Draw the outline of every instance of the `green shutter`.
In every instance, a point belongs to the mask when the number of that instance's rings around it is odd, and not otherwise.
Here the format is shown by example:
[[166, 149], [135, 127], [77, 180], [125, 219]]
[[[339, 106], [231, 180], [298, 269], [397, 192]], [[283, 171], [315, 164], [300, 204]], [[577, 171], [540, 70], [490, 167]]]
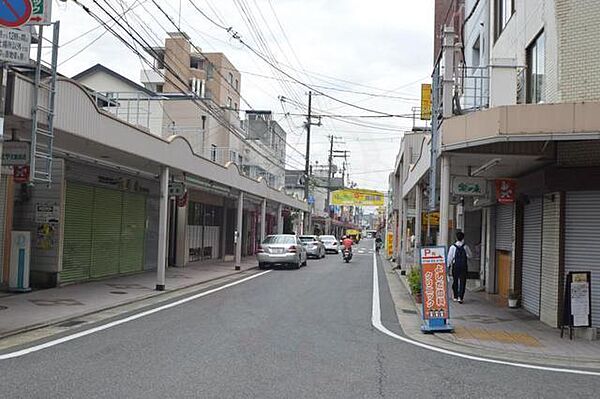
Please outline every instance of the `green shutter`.
[[60, 279], [62, 283], [78, 281], [89, 279], [90, 273], [90, 268], [92, 243], [93, 187], [67, 182], [66, 189], [64, 232], [63, 257], [63, 264]]
[[96, 278], [119, 274], [120, 243], [121, 231], [122, 205], [122, 193], [118, 191], [101, 188], [95, 188], [93, 216], [91, 277]]
[[124, 193], [122, 205], [122, 221], [120, 245], [120, 262], [119, 273], [129, 273], [143, 270], [145, 239], [146, 207], [146, 201], [144, 196], [138, 194]]

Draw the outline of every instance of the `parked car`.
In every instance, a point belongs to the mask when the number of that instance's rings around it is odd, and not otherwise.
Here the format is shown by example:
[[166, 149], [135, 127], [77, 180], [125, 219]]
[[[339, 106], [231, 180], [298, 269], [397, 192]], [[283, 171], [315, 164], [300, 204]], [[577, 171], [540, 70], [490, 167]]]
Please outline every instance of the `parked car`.
[[307, 251], [298, 237], [294, 235], [276, 235], [268, 235], [259, 247], [257, 255], [258, 264], [260, 269], [264, 269], [268, 266], [283, 265], [289, 265], [294, 268], [298, 269], [307, 264]]
[[320, 240], [324, 243], [325, 251], [328, 253], [333, 253], [338, 254], [340, 250], [340, 245], [338, 240], [335, 236], [331, 235], [322, 235], [324, 236], [320, 236]]
[[307, 252], [307, 256], [312, 257], [319, 259], [324, 258], [326, 254], [325, 246], [320, 240], [318, 236], [314, 235], [303, 235], [298, 237], [305, 247]]

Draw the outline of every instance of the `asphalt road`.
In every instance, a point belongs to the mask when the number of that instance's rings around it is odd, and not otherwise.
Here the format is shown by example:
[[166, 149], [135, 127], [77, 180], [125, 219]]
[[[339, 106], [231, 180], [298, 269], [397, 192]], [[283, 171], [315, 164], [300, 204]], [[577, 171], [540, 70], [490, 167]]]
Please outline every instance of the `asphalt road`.
[[[0, 397], [13, 398], [381, 398], [469, 397], [474, 398], [530, 398], [599, 397], [600, 378], [530, 370], [471, 361], [436, 353], [397, 341], [371, 327], [372, 286], [372, 241], [363, 240], [351, 264], [344, 264], [338, 256], [330, 255], [325, 259], [309, 261], [308, 266], [299, 270], [277, 270], [241, 284], [175, 307], [84, 337], [14, 359], [0, 361]], [[379, 269], [383, 323], [394, 332], [401, 332], [394, 314], [385, 277]]]

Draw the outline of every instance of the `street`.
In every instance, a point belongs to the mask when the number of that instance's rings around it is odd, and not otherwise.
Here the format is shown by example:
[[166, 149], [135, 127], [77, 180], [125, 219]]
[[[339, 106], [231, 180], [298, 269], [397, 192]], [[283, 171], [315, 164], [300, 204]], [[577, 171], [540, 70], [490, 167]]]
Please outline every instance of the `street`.
[[[333, 254], [320, 261], [309, 261], [308, 266], [299, 270], [275, 270], [259, 277], [172, 308], [106, 330], [0, 363], [2, 396], [36, 398], [154, 397], [251, 398], [305, 398], [446, 397], [595, 397], [600, 381], [597, 377], [531, 370], [471, 361], [429, 351], [393, 339], [371, 327], [373, 257], [371, 240], [363, 240], [355, 251], [355, 257], [349, 265]], [[401, 334], [393, 309], [386, 278], [379, 268], [382, 322], [388, 329]]]

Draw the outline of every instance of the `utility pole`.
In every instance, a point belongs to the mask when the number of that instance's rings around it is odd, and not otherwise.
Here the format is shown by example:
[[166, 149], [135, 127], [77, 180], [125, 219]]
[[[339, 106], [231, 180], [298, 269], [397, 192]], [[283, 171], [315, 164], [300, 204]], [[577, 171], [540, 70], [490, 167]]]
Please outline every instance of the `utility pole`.
[[[321, 126], [320, 116], [319, 119], [319, 123], [312, 123], [312, 95], [313, 95], [312, 91], [309, 91], [308, 96], [308, 110], [306, 126], [307, 134], [306, 146], [305, 163], [305, 180], [304, 184], [305, 198], [308, 204], [309, 197], [310, 171], [310, 145], [311, 127], [312, 125]], [[304, 234], [310, 234], [311, 215], [310, 208], [308, 213], [307, 211], [304, 216]]]
[[331, 192], [332, 167], [333, 159], [333, 151], [334, 137], [332, 134], [330, 137], [330, 145], [328, 161], [328, 170], [327, 193], [327, 197], [324, 211], [328, 213], [329, 213], [330, 196]]

